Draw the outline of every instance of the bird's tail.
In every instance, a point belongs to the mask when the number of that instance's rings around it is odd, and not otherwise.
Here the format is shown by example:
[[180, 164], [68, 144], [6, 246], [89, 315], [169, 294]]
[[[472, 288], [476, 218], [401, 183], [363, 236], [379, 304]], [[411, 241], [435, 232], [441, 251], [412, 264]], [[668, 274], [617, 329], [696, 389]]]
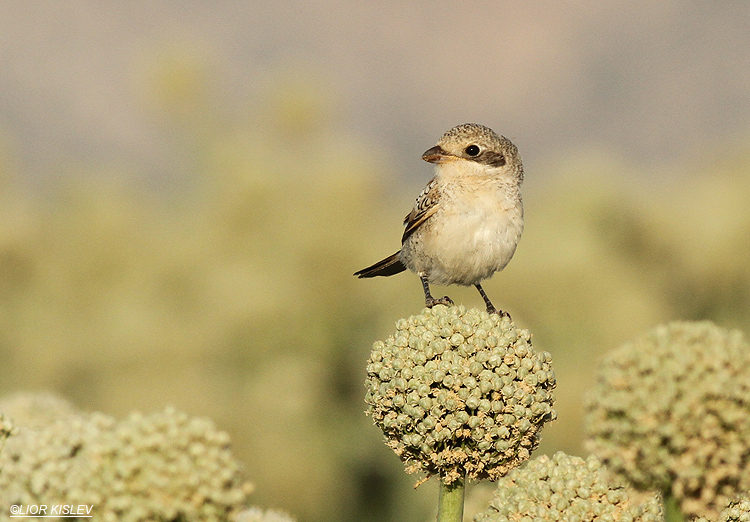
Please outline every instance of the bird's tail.
[[400, 251], [376, 263], [353, 274], [359, 278], [368, 278], [378, 276], [390, 276], [401, 272], [406, 269], [405, 265], [400, 261], [399, 257]]

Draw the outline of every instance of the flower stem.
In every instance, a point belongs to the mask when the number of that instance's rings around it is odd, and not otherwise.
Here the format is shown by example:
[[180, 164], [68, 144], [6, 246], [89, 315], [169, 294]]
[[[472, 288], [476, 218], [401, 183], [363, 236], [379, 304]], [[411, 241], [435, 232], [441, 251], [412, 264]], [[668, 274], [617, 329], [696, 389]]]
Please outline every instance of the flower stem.
[[442, 480], [439, 481], [440, 487], [438, 513], [437, 522], [462, 522], [463, 518], [465, 485], [464, 484], [465, 478], [463, 477], [448, 485], [444, 484]]
[[679, 505], [675, 497], [668, 493], [664, 493], [664, 506], [665, 522], [685, 522], [685, 518], [681, 512]]

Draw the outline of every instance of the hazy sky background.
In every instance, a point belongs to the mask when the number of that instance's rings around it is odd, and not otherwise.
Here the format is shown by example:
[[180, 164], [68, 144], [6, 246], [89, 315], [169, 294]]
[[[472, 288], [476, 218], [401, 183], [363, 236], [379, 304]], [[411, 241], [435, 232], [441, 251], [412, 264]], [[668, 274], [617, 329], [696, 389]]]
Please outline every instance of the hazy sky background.
[[101, 163], [115, 161], [147, 174], [178, 168], [178, 161], [138, 95], [145, 55], [168, 45], [181, 45], [208, 61], [216, 73], [217, 92], [226, 107], [246, 108], [274, 70], [300, 70], [322, 78], [336, 112], [338, 129], [372, 144], [402, 176], [421, 166], [418, 156], [451, 126], [470, 120], [486, 124], [518, 142], [529, 173], [544, 162], [583, 150], [598, 149], [627, 163], [653, 166], [683, 158], [698, 158], [704, 148], [750, 136], [750, 4], [745, 1], [544, 1], [528, 3], [497, 1], [449, 2], [249, 1], [146, 1], [106, 2], [70, 0], [64, 2], [22, 1], [4, 3], [0, 26], [0, 129], [25, 170], [43, 179], [61, 161]]

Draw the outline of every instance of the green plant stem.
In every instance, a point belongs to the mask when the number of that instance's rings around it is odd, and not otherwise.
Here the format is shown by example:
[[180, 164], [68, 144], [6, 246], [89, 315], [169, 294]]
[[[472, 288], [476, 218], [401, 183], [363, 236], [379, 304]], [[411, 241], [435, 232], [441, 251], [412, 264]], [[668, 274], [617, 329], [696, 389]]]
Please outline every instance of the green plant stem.
[[664, 499], [664, 506], [665, 522], [685, 522], [685, 518], [680, 510], [679, 505], [676, 499], [672, 495], [668, 493], [664, 493], [663, 497]]
[[438, 513], [437, 522], [462, 522], [463, 518], [465, 486], [465, 478], [463, 477], [449, 485], [444, 484], [442, 480], [439, 481], [440, 487]]

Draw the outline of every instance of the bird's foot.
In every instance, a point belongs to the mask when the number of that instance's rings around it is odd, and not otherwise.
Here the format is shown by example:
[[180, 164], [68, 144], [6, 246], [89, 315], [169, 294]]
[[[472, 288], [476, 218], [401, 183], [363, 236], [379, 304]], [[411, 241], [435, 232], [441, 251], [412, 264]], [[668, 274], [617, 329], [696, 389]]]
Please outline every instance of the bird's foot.
[[490, 314], [496, 314], [500, 316], [501, 318], [506, 317], [510, 320], [512, 321], [511, 317], [509, 313], [505, 311], [496, 309], [494, 306], [488, 306], [486, 311]]
[[440, 304], [448, 306], [454, 305], [454, 302], [447, 296], [443, 296], [442, 298], [436, 299], [431, 296], [427, 298], [425, 303], [426, 307], [431, 308], [436, 305]]

